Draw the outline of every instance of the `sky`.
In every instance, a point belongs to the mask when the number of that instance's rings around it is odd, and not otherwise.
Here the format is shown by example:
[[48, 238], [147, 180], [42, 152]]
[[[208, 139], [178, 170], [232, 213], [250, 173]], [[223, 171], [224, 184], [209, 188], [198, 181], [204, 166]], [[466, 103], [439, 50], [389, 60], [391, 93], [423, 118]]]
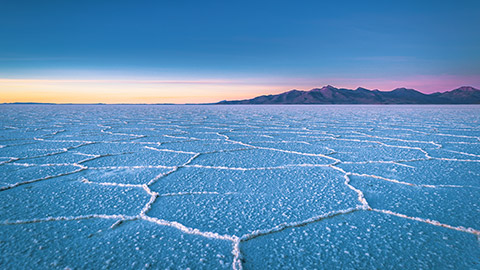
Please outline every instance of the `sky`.
[[413, 88], [426, 93], [448, 91], [464, 85], [480, 88], [480, 1], [421, 1], [280, 1], [188, 1], [180, 0], [146, 1], [108, 1], [0, 0], [0, 102], [115, 103], [191, 103], [250, 98], [263, 94], [274, 94], [293, 89], [307, 90], [329, 84], [337, 87], [352, 88], [362, 87], [387, 91], [399, 87]]

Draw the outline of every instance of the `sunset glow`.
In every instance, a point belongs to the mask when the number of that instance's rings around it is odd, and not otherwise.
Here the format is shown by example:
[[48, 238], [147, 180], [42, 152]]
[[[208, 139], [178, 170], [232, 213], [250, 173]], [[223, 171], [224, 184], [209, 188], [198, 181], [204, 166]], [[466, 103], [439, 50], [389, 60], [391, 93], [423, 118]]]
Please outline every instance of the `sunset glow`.
[[425, 93], [430, 93], [450, 90], [463, 84], [468, 83], [475, 85], [480, 83], [480, 78], [475, 77], [447, 76], [431, 77], [426, 76], [408, 78], [404, 80], [385, 80], [369, 78], [327, 78], [315, 80], [309, 79], [287, 79], [283, 78], [271, 79], [244, 79], [228, 80], [224, 79], [210, 80], [158, 80], [84, 79], [0, 79], [0, 102], [6, 103], [19, 102], [74, 103], [206, 103], [216, 102], [223, 100], [245, 99], [264, 94], [276, 94], [293, 89], [308, 90], [330, 84], [340, 87], [354, 89], [360, 86], [371, 89], [378, 89], [384, 91], [388, 91], [400, 86], [417, 89]]

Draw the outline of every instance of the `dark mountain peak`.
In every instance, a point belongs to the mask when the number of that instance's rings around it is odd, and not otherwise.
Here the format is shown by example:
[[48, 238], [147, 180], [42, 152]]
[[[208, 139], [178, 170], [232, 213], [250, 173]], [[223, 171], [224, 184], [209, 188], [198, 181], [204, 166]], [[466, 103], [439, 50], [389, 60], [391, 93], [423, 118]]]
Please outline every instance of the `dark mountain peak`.
[[473, 92], [480, 91], [480, 90], [470, 86], [463, 86], [461, 87], [460, 87], [451, 91], [448, 92]]
[[418, 92], [418, 91], [414, 89], [410, 89], [404, 87], [398, 88], [397, 88], [391, 91], [394, 92]]
[[435, 93], [438, 97], [451, 101], [451, 103], [460, 104], [480, 104], [480, 90], [474, 88], [469, 86], [462, 86], [462, 87], [449, 91], [442, 93]]
[[370, 92], [371, 90], [361, 87], [359, 87], [355, 90], [357, 91], [361, 91], [368, 92], [366, 91]]
[[315, 91], [326, 92], [338, 90], [339, 89], [331, 85], [327, 85], [325, 86], [324, 86], [320, 88], [315, 88], [310, 90], [310, 91], [314, 91], [315, 93]]
[[423, 99], [426, 95], [414, 89], [411, 89], [403, 87], [401, 88], [397, 88], [389, 92], [385, 92], [385, 94], [390, 95], [393, 97], [400, 98], [404, 100], [404, 101], [408, 100], [410, 104], [411, 103], [416, 103], [418, 102], [423, 103], [426, 101], [420, 101], [420, 99]]
[[328, 86], [324, 86], [320, 89], [323, 90], [337, 90], [339, 89], [331, 85], [326, 85]]
[[282, 93], [283, 94], [291, 93], [300, 92], [304, 92], [306, 91], [295, 89], [291, 89], [293, 90], [290, 90], [286, 92]]
[[436, 93], [434, 94], [446, 96], [447, 95], [467, 95], [471, 94], [476, 95], [480, 94], [480, 90], [477, 89], [470, 86], [463, 86], [456, 89], [449, 91], [448, 91], [441, 93]]

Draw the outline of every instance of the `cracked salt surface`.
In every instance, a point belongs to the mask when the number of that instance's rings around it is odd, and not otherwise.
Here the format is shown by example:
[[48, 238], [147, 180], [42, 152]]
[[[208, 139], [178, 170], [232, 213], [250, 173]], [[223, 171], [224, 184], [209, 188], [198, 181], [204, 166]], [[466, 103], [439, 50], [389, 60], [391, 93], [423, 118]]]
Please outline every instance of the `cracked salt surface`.
[[128, 268], [254, 269], [281, 268], [430, 269], [435, 268], [480, 269], [480, 152], [480, 107], [476, 106], [46, 106], [17, 106], [1, 105], [0, 110], [3, 117], [0, 127], [0, 265], [2, 269]]
[[328, 212], [356, 206], [356, 194], [344, 185], [336, 185], [344, 180], [342, 174], [327, 167], [319, 168], [298, 168], [270, 169], [250, 171], [224, 170], [197, 168], [186, 168], [164, 178], [151, 187], [160, 194], [175, 192], [180, 193], [187, 191], [196, 192], [190, 196], [171, 196], [158, 198], [149, 215], [168, 220], [173, 220], [189, 226], [224, 234], [228, 234], [240, 236], [255, 230], [271, 227], [281, 223], [303, 220]]

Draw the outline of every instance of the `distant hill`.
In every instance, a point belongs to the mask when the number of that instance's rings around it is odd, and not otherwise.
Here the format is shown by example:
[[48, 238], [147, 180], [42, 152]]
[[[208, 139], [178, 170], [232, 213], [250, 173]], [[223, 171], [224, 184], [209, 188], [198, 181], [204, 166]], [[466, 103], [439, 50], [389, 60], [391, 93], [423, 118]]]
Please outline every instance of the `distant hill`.
[[321, 88], [316, 88], [308, 91], [294, 90], [275, 95], [265, 95], [256, 97], [252, 99], [228, 101], [222, 101], [215, 104], [480, 104], [480, 90], [468, 86], [464, 86], [451, 91], [441, 93], [425, 94], [413, 89], [399, 88], [389, 91], [370, 90], [360, 87], [354, 90], [350, 89], [338, 88], [329, 85]]

